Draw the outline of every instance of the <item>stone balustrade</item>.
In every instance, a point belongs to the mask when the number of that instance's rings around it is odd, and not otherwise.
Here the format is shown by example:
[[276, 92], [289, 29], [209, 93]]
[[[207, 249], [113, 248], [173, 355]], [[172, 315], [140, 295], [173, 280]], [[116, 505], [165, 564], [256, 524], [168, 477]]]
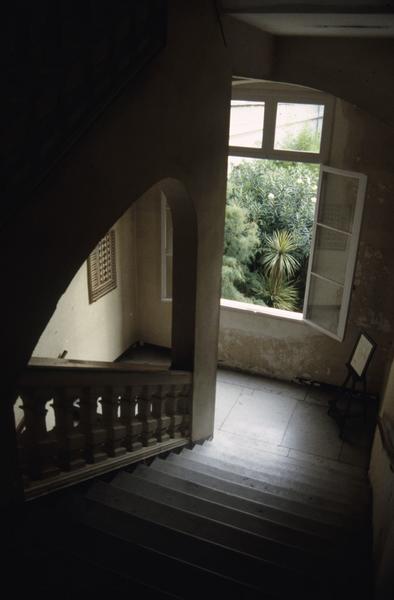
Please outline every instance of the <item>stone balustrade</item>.
[[27, 497], [41, 494], [154, 455], [187, 443], [190, 437], [190, 425], [192, 382], [192, 373], [181, 371], [163, 370], [151, 365], [123, 363], [107, 363], [38, 358], [31, 360], [19, 382], [17, 403], [23, 411], [24, 417], [17, 429], [21, 467], [25, 482], [25, 492]]

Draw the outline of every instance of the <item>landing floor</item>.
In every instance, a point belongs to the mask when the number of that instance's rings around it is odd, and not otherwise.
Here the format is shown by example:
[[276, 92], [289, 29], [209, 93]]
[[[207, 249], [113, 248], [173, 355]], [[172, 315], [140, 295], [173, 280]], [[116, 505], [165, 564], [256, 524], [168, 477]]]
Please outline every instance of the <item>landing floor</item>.
[[[220, 368], [217, 379], [215, 423], [215, 437], [234, 442], [234, 446], [245, 441], [250, 445], [284, 456], [297, 457], [320, 463], [335, 461], [367, 469], [368, 465], [374, 426], [374, 408], [370, 407], [366, 422], [362, 416], [349, 419], [346, 430], [346, 441], [342, 441], [338, 435], [338, 426], [327, 414], [329, 394], [318, 389], [241, 373]], [[360, 409], [355, 405], [355, 411]]]

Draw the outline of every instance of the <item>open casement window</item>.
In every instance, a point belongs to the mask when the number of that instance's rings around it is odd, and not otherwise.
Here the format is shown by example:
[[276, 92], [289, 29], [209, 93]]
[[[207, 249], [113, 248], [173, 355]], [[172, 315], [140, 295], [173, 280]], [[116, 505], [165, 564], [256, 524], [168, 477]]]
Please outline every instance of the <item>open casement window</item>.
[[306, 322], [339, 341], [343, 339], [350, 301], [360, 231], [367, 179], [363, 174], [321, 166], [319, 187], [307, 280], [303, 315]]
[[283, 85], [268, 85], [258, 91], [245, 85], [236, 86], [233, 90], [231, 106], [229, 144], [229, 154], [242, 157], [321, 163], [327, 159], [329, 146], [334, 101], [333, 97], [314, 90], [290, 91]]
[[161, 193], [161, 301], [172, 301], [172, 277], [173, 255], [173, 235], [171, 210], [168, 204], [164, 193]]

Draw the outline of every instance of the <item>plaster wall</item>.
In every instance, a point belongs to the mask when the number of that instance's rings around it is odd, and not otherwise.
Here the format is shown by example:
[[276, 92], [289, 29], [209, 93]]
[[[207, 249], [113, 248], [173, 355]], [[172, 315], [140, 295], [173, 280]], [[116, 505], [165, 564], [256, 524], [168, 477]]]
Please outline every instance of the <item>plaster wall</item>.
[[340, 385], [346, 374], [345, 366], [361, 327], [366, 330], [377, 341], [377, 350], [369, 369], [369, 391], [378, 392], [381, 387], [385, 364], [391, 345], [394, 322], [394, 258], [392, 232], [394, 213], [394, 159], [387, 149], [392, 146], [394, 139], [393, 130], [354, 106], [342, 101], [336, 101], [331, 150], [328, 164], [338, 168], [365, 173], [368, 177], [367, 193], [347, 329], [343, 342], [339, 342], [313, 329], [304, 322], [248, 311], [221, 307], [219, 350], [219, 363], [229, 367], [234, 367], [282, 379], [291, 379], [298, 376], [316, 379]]
[[[372, 514], [373, 524], [373, 551], [375, 568], [376, 598], [380, 600], [392, 600], [394, 593], [394, 474], [390, 467], [390, 461], [383, 447], [379, 431], [377, 430], [375, 436], [372, 452], [369, 473], [373, 494], [373, 510]], [[380, 413], [385, 413], [394, 420], [394, 358], [389, 368]]]
[[117, 287], [93, 303], [89, 305], [87, 278], [87, 261], [83, 263], [57, 304], [56, 309], [33, 352], [33, 356], [56, 358], [63, 350], [67, 350], [67, 359], [112, 361], [119, 357], [127, 348], [137, 340], [137, 310], [136, 301], [137, 297], [135, 215], [135, 206], [131, 206], [126, 212], [114, 225], [116, 244], [115, 252], [116, 258]]
[[394, 100], [394, 85], [392, 75], [394, 67], [394, 39], [298, 36], [280, 36], [270, 34], [250, 24], [229, 15], [223, 15], [222, 20], [226, 41], [232, 61], [232, 69], [235, 76], [265, 79], [310, 87], [327, 92], [355, 104], [394, 127], [394, 120], [392, 108]]
[[160, 188], [156, 186], [136, 202], [137, 226], [137, 245], [138, 261], [137, 265], [138, 275], [138, 317], [140, 340], [143, 342], [171, 348], [172, 302], [161, 301], [161, 197]]

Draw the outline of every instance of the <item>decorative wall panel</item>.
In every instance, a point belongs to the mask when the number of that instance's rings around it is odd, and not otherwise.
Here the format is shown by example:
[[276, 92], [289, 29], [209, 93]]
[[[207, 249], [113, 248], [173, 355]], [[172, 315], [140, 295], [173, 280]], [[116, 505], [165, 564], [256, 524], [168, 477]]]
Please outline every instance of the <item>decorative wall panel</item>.
[[89, 302], [92, 303], [117, 287], [116, 266], [116, 256], [115, 231], [111, 230], [99, 243], [90, 255], [87, 262]]

